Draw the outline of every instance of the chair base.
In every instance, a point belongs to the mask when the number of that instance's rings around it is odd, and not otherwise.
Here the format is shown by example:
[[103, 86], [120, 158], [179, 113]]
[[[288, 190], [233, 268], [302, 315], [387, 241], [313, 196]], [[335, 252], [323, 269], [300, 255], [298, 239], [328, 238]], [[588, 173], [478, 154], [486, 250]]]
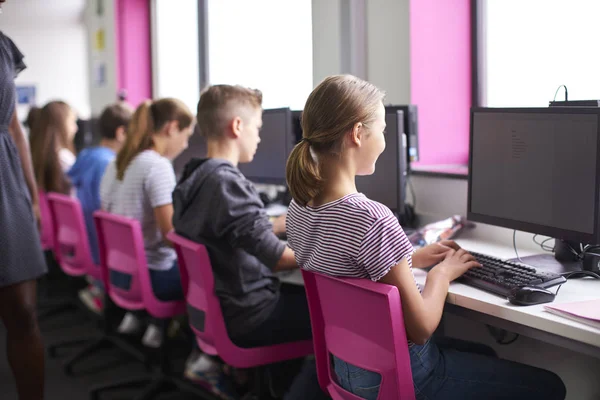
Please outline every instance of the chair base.
[[74, 340], [63, 341], [55, 343], [49, 345], [47, 350], [49, 358], [57, 358], [60, 349], [81, 346], [89, 343], [92, 341], [89, 339], [72, 339]]
[[208, 392], [207, 390], [192, 384], [180, 378], [160, 374], [152, 377], [134, 379], [116, 382], [96, 387], [90, 390], [90, 400], [101, 400], [100, 394], [105, 392], [139, 386], [146, 384], [142, 391], [133, 400], [153, 400], [159, 395], [163, 393], [175, 390], [186, 393], [192, 394], [200, 399], [207, 400], [218, 400], [218, 397]]
[[[136, 347], [120, 337], [112, 335], [104, 335], [94, 341], [87, 340], [88, 345], [69, 357], [65, 362], [63, 367], [66, 374], [69, 375], [73, 375], [73, 371], [75, 364], [96, 352], [110, 346], [116, 347], [138, 361], [143, 362], [147, 369], [150, 370], [150, 361], [149, 357]], [[52, 347], [49, 351], [53, 351]]]
[[64, 299], [66, 300], [57, 301], [47, 305], [42, 305], [41, 309], [38, 313], [38, 321], [43, 321], [49, 317], [57, 315], [69, 311], [78, 311], [79, 307], [74, 303], [72, 299]]

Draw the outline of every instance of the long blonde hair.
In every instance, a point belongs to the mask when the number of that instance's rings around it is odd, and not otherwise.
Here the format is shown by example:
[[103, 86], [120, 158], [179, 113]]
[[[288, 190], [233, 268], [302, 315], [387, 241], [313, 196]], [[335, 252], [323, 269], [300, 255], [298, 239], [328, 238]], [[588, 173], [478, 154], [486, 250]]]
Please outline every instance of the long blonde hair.
[[72, 110], [68, 104], [62, 101], [51, 101], [38, 111], [34, 119], [32, 115], [30, 130], [30, 148], [34, 172], [35, 177], [39, 188], [47, 192], [56, 192], [65, 194], [69, 192], [71, 185], [60, 164], [59, 151], [62, 147], [73, 151], [73, 143], [69, 141], [68, 136], [67, 120]]
[[170, 121], [177, 121], [179, 130], [185, 129], [192, 125], [194, 118], [192, 114], [184, 103], [174, 98], [166, 98], [153, 101], [147, 101], [143, 103], [137, 108], [132, 117], [127, 129], [127, 138], [122, 148], [119, 152], [116, 159], [117, 179], [122, 180], [125, 174], [125, 171], [133, 159], [140, 153], [145, 150], [149, 149], [154, 145], [153, 136], [157, 133]]
[[351, 131], [355, 124], [360, 122], [367, 127], [373, 122], [377, 110], [384, 98], [384, 92], [372, 84], [351, 75], [335, 75], [326, 78], [312, 91], [308, 98], [303, 112], [301, 121], [303, 133], [303, 140], [295, 146], [287, 161], [286, 170], [287, 183], [291, 194], [295, 201], [304, 206], [321, 192], [323, 183], [318, 157], [320, 155], [338, 154], [342, 149], [345, 135]]

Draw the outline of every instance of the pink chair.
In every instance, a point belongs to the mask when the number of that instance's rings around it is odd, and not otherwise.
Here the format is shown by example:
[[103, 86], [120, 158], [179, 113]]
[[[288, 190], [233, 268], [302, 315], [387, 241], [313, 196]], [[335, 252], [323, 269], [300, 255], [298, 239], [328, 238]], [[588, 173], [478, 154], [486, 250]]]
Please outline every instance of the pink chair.
[[382, 377], [378, 400], [414, 400], [415, 396], [400, 296], [396, 287], [370, 281], [365, 279], [338, 278], [302, 270], [308, 299], [319, 383], [323, 390], [335, 400], [359, 400], [359, 397], [346, 391], [336, 383], [329, 353], [355, 366], [379, 373]]
[[242, 348], [235, 345], [229, 338], [219, 301], [214, 288], [214, 278], [208, 253], [205, 246], [182, 237], [171, 231], [167, 237], [174, 245], [177, 252], [182, 285], [187, 302], [191, 328], [196, 336], [199, 347], [206, 353], [212, 355], [217, 355], [228, 365], [238, 368], [249, 368], [260, 367], [270, 364], [302, 357], [313, 353], [313, 341], [304, 341], [252, 348]]
[[103, 279], [100, 267], [95, 264], [92, 259], [87, 231], [85, 225], [81, 205], [77, 199], [66, 195], [55, 193], [50, 193], [47, 197], [47, 203], [48, 203], [54, 227], [54, 252], [56, 260], [65, 274], [72, 276], [80, 276], [87, 275], [96, 280], [103, 281]]
[[[55, 193], [46, 193], [39, 190], [41, 220], [42, 224], [41, 235], [42, 246], [46, 252], [47, 263], [51, 266], [58, 265], [65, 274], [70, 277], [79, 277], [91, 272], [89, 256], [89, 246], [87, 242], [83, 243], [84, 247], [80, 246], [80, 235], [78, 231], [77, 220], [70, 215], [65, 215], [65, 205], [67, 201], [70, 207], [78, 207], [74, 212], [81, 213], [79, 203], [67, 196]], [[41, 301], [44, 308], [38, 315], [39, 320], [67, 311], [79, 309], [76, 293], [71, 292], [63, 295], [70, 290], [61, 290], [61, 294], [58, 299]], [[81, 341], [67, 342], [49, 348], [52, 356], [57, 348], [66, 345], [81, 343]], [[52, 205], [60, 201], [60, 212]], [[84, 241], [88, 240], [86, 233]], [[54, 254], [48, 254], [51, 249]], [[57, 218], [61, 219], [58, 225]]]
[[[78, 277], [86, 275], [101, 282], [105, 281], [101, 268], [93, 262], [87, 231], [80, 202], [72, 197], [56, 193], [50, 193], [47, 197], [50, 211], [54, 222], [55, 235], [54, 250], [56, 260], [65, 274], [74, 277]], [[89, 355], [110, 345], [118, 347], [138, 360], [145, 361], [146, 357], [140, 352], [108, 330], [108, 322], [104, 319], [104, 334], [99, 337], [80, 340], [57, 343], [49, 346], [49, 356], [55, 356], [59, 348], [78, 344], [87, 343], [88, 345], [68, 358], [64, 365], [65, 372], [69, 375], [73, 373], [73, 368], [76, 363]], [[78, 298], [73, 298], [70, 303], [71, 307], [79, 303]]]
[[41, 229], [40, 236], [42, 248], [45, 251], [50, 251], [54, 249], [54, 231], [53, 222], [48, 201], [47, 197], [45, 192], [41, 190], [38, 191], [39, 200], [39, 204], [41, 220]]
[[[159, 350], [160, 370], [156, 376], [139, 379], [131, 379], [94, 388], [90, 392], [92, 399], [97, 399], [100, 393], [106, 390], [115, 389], [143, 384], [150, 383], [136, 399], [141, 400], [148, 400], [154, 398], [168, 386], [175, 386], [181, 391], [206, 397], [205, 390], [172, 376], [168, 354], [168, 338], [167, 331], [169, 323], [172, 317], [185, 313], [186, 307], [185, 301], [162, 301], [156, 298], [153, 291], [146, 259], [141, 227], [139, 221], [119, 215], [115, 215], [104, 211], [95, 211], [94, 216], [98, 237], [101, 265], [105, 279], [105, 287], [109, 298], [118, 306], [129, 311], [145, 310], [153, 317], [161, 319], [161, 327], [164, 340]], [[131, 285], [127, 291], [112, 284], [109, 278], [110, 271], [117, 271], [131, 276]]]

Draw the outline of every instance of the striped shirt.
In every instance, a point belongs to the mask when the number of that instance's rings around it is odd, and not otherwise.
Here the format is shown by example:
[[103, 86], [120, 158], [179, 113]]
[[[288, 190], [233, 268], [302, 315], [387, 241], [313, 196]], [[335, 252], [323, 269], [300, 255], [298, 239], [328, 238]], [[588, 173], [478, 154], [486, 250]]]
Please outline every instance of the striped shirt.
[[286, 227], [289, 246], [294, 250], [296, 259], [300, 267], [307, 270], [342, 277], [368, 278], [377, 282], [405, 257], [412, 271], [412, 259], [413, 247], [390, 209], [380, 203], [370, 200], [361, 193], [354, 193], [318, 207], [303, 207], [294, 201], [290, 205], [287, 217]]
[[172, 193], [176, 184], [175, 176], [171, 162], [152, 150], [146, 150], [137, 155], [130, 163], [127, 168], [122, 181], [117, 180], [115, 162], [109, 164], [101, 181], [100, 190], [101, 205], [103, 210], [136, 219], [140, 222], [142, 230], [148, 267], [154, 270], [167, 270], [173, 267], [176, 257], [176, 253], [163, 239], [154, 214], [154, 208], [166, 205], [172, 204]]

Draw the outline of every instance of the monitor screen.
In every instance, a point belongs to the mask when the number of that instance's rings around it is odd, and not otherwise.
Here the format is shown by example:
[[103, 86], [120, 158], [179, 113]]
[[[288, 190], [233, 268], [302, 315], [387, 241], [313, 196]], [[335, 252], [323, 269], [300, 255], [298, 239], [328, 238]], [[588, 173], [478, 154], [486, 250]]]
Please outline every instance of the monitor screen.
[[385, 135], [386, 143], [386, 148], [377, 161], [374, 174], [367, 176], [357, 176], [356, 179], [357, 190], [372, 200], [379, 202], [383, 204], [399, 215], [403, 214], [404, 210], [404, 191], [406, 175], [406, 160], [405, 143], [403, 143], [403, 111], [386, 112], [386, 131]]
[[206, 139], [202, 136], [201, 136], [197, 125], [196, 124], [194, 131], [189, 140], [187, 149], [186, 149], [173, 161], [173, 165], [178, 181], [183, 173], [185, 165], [193, 158], [205, 158], [207, 155], [207, 150]]
[[289, 108], [275, 109], [265, 110], [262, 115], [263, 123], [260, 133], [261, 142], [258, 146], [256, 153], [252, 162], [238, 165], [240, 170], [249, 180], [259, 183], [285, 185], [286, 179], [286, 165], [287, 159], [295, 143], [295, 137], [293, 137], [291, 112]]
[[471, 144], [468, 219], [569, 240], [596, 242], [598, 231], [597, 217], [598, 211], [598, 125], [599, 111], [592, 109], [586, 110], [549, 108], [545, 109], [473, 109], [471, 116]]

